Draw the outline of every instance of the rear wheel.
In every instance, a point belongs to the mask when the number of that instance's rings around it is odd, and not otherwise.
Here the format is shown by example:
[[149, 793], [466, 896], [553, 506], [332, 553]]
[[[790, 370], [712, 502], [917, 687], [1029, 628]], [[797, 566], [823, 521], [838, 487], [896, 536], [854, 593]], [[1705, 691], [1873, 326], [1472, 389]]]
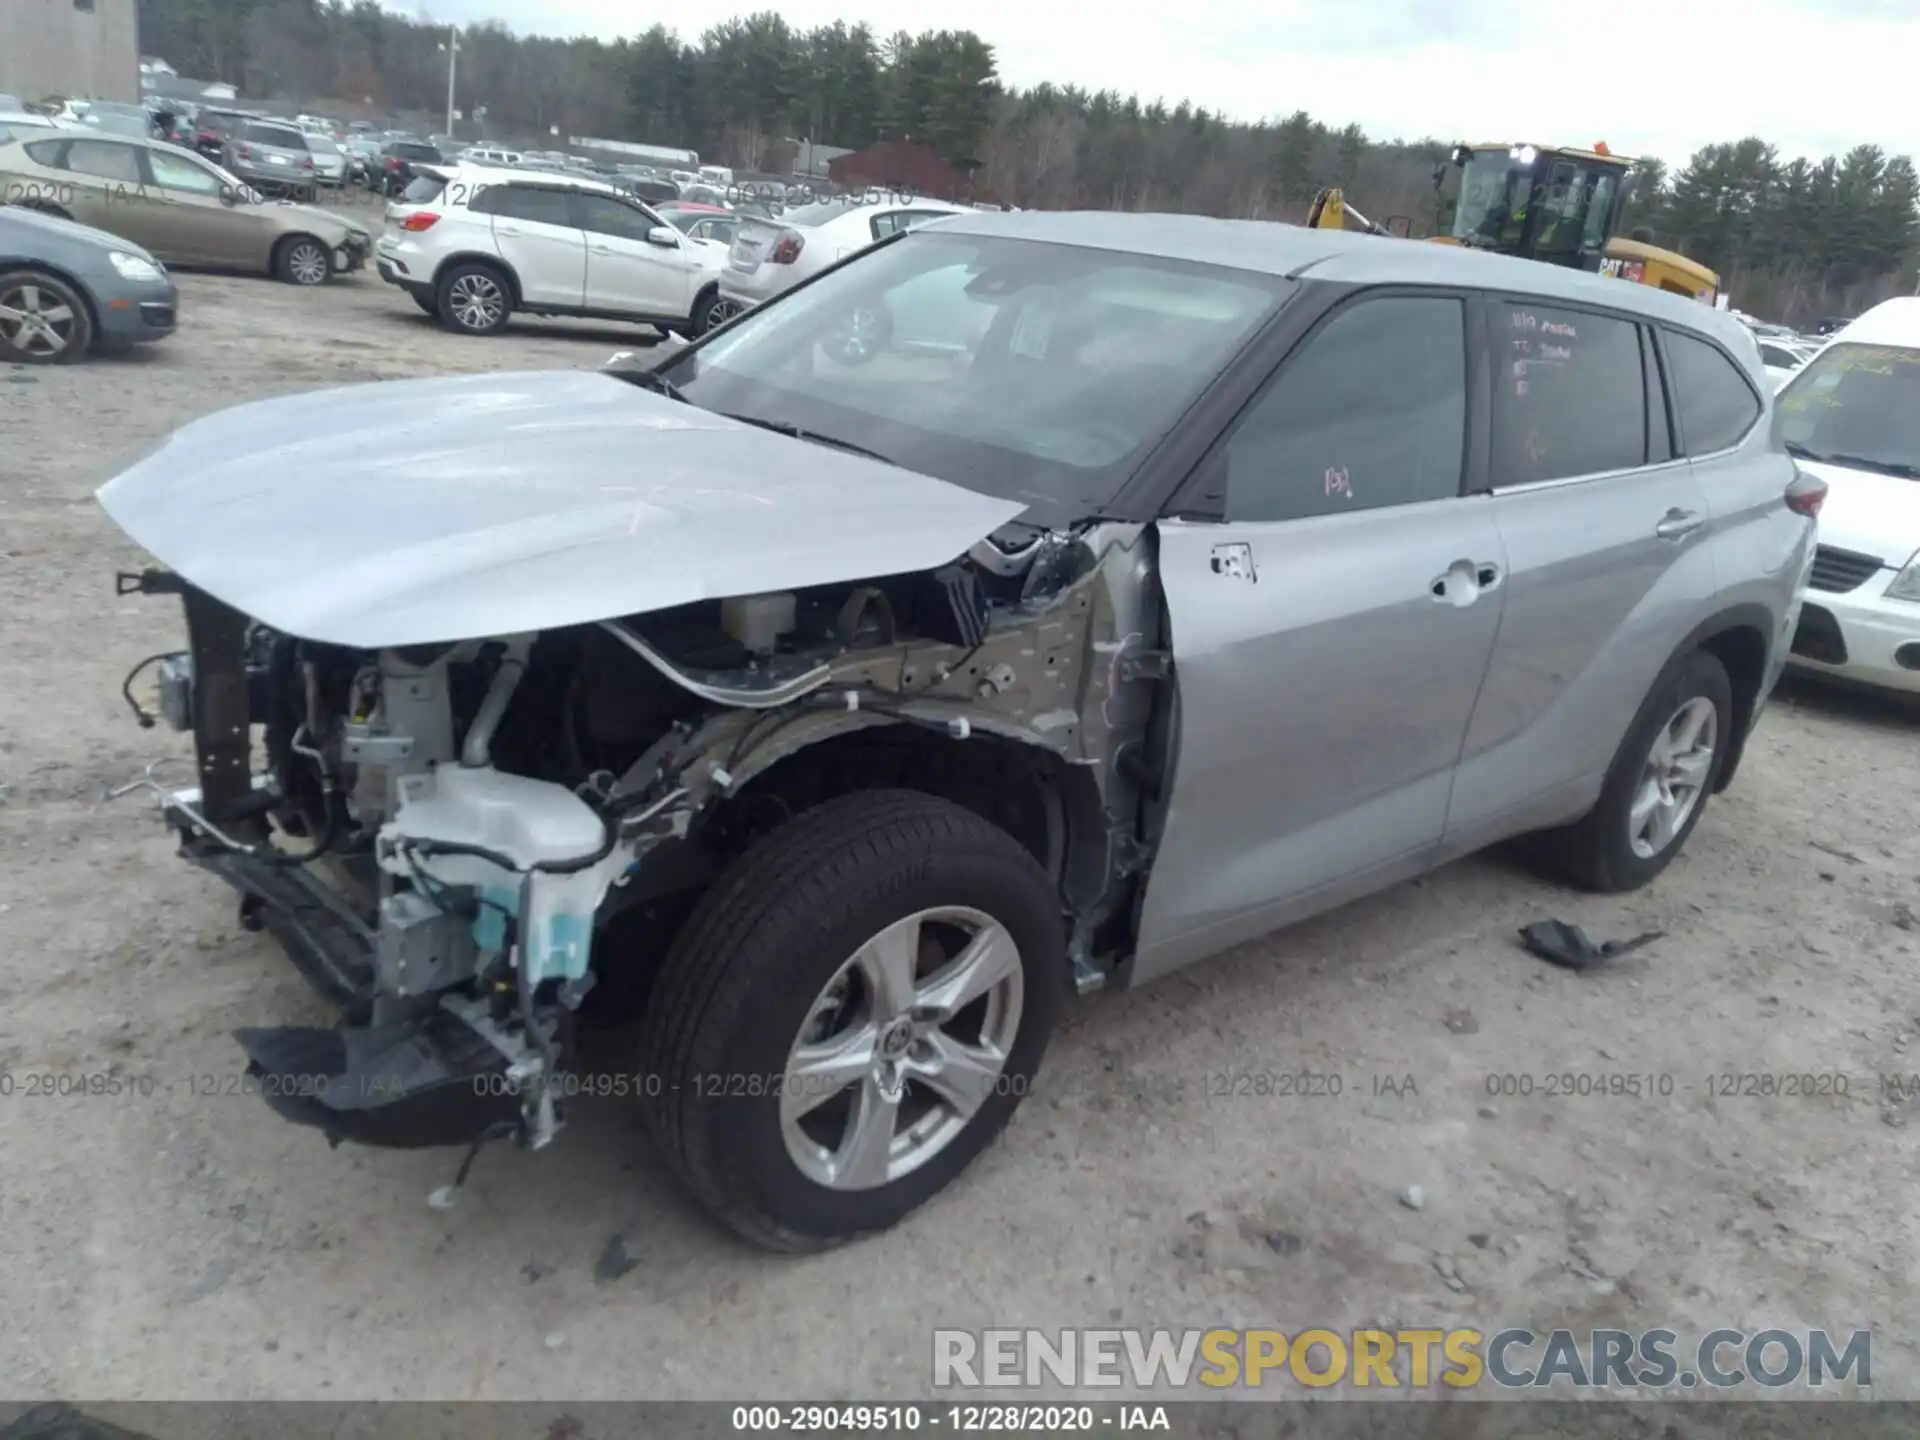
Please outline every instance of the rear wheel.
[[274, 255], [273, 269], [276, 277], [287, 283], [307, 287], [325, 284], [332, 277], [332, 257], [328, 247], [312, 236], [295, 235], [281, 241]]
[[493, 267], [478, 262], [455, 265], [443, 274], [437, 286], [435, 311], [444, 327], [463, 334], [492, 335], [504, 328], [511, 312], [512, 304], [505, 277]]
[[1731, 682], [1721, 661], [1706, 651], [1694, 651], [1673, 661], [1655, 683], [1620, 746], [1597, 804], [1581, 821], [1543, 838], [1563, 872], [1585, 888], [1605, 893], [1633, 890], [1651, 881], [1675, 858], [1703, 813], [1729, 749], [1733, 711]]
[[1012, 837], [969, 811], [915, 791], [874, 791], [845, 796], [789, 821], [731, 864], [700, 901], [657, 976], [643, 1029], [641, 1072], [655, 1091], [649, 1118], [662, 1154], [696, 1198], [742, 1237], [773, 1250], [814, 1251], [893, 1224], [949, 1184], [1000, 1131], [1030, 1087], [1063, 999], [1066, 965], [1059, 903], [1047, 874]]
[[91, 317], [83, 298], [63, 280], [43, 271], [27, 269], [0, 274], [0, 360], [16, 363], [57, 364], [77, 362], [88, 352], [92, 334]]

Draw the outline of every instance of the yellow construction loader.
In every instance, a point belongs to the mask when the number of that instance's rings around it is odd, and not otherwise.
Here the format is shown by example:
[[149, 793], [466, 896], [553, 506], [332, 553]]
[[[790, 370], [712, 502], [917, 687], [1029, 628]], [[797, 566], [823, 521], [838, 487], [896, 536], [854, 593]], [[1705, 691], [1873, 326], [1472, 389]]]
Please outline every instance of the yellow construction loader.
[[[1666, 290], [1710, 304], [1721, 303], [1717, 273], [1673, 251], [1615, 234], [1633, 184], [1635, 161], [1612, 154], [1602, 142], [1590, 150], [1500, 143], [1458, 146], [1434, 174], [1440, 205], [1431, 242], [1461, 245], [1593, 271]], [[1351, 207], [1339, 189], [1322, 189], [1314, 199], [1306, 224], [1314, 228], [1344, 229], [1351, 225], [1374, 234], [1410, 234], [1411, 222], [1398, 215], [1379, 225]]]

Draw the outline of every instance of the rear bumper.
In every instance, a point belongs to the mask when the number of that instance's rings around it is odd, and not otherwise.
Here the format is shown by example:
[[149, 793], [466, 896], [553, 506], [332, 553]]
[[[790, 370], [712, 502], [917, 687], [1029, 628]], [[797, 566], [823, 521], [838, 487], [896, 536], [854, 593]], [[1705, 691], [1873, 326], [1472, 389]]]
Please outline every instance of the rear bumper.
[[1890, 690], [1920, 694], [1920, 603], [1885, 598], [1895, 572], [1887, 568], [1854, 591], [1838, 594], [1810, 590], [1804, 604], [1788, 663], [1803, 673], [1821, 673]]

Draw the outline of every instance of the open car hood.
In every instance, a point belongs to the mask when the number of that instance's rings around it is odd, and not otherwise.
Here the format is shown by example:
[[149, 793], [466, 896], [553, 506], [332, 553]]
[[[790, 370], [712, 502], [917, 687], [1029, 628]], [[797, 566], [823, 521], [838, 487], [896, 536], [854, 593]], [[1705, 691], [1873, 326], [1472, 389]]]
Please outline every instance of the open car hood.
[[136, 543], [192, 584], [266, 625], [298, 637], [364, 648], [448, 642], [575, 625], [710, 599], [919, 571], [952, 561], [1025, 508], [877, 461], [746, 425], [591, 371], [550, 371], [375, 383], [246, 404], [186, 424], [97, 491], [99, 502]]

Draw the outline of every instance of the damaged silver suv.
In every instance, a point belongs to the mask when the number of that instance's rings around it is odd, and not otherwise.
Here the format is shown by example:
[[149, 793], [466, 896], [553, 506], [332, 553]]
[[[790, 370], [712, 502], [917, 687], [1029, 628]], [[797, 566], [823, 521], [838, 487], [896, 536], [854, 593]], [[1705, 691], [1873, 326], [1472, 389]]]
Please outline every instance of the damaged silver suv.
[[891, 1224], [944, 1187], [997, 1134], [1029, 1089], [1067, 992], [1137, 983], [1524, 831], [1588, 886], [1625, 890], [1657, 876], [1733, 773], [1792, 635], [1821, 495], [1773, 437], [1765, 377], [1729, 318], [1647, 288], [1521, 261], [1379, 238], [1194, 217], [975, 213], [892, 238], [650, 366], [387, 382], [237, 407], [185, 426], [99, 491], [109, 513], [159, 564], [120, 585], [182, 597], [189, 648], [157, 662], [158, 711], [195, 738], [197, 785], [152, 786], [187, 858], [232, 883], [246, 924], [269, 931], [344, 1011], [340, 1027], [245, 1030], [238, 1038], [276, 1108], [334, 1138], [397, 1146], [552, 1141], [587, 1083], [584, 1032], [637, 1028], [638, 1053], [614, 1090], [640, 1097], [666, 1163], [724, 1223], [762, 1246], [810, 1250]]

